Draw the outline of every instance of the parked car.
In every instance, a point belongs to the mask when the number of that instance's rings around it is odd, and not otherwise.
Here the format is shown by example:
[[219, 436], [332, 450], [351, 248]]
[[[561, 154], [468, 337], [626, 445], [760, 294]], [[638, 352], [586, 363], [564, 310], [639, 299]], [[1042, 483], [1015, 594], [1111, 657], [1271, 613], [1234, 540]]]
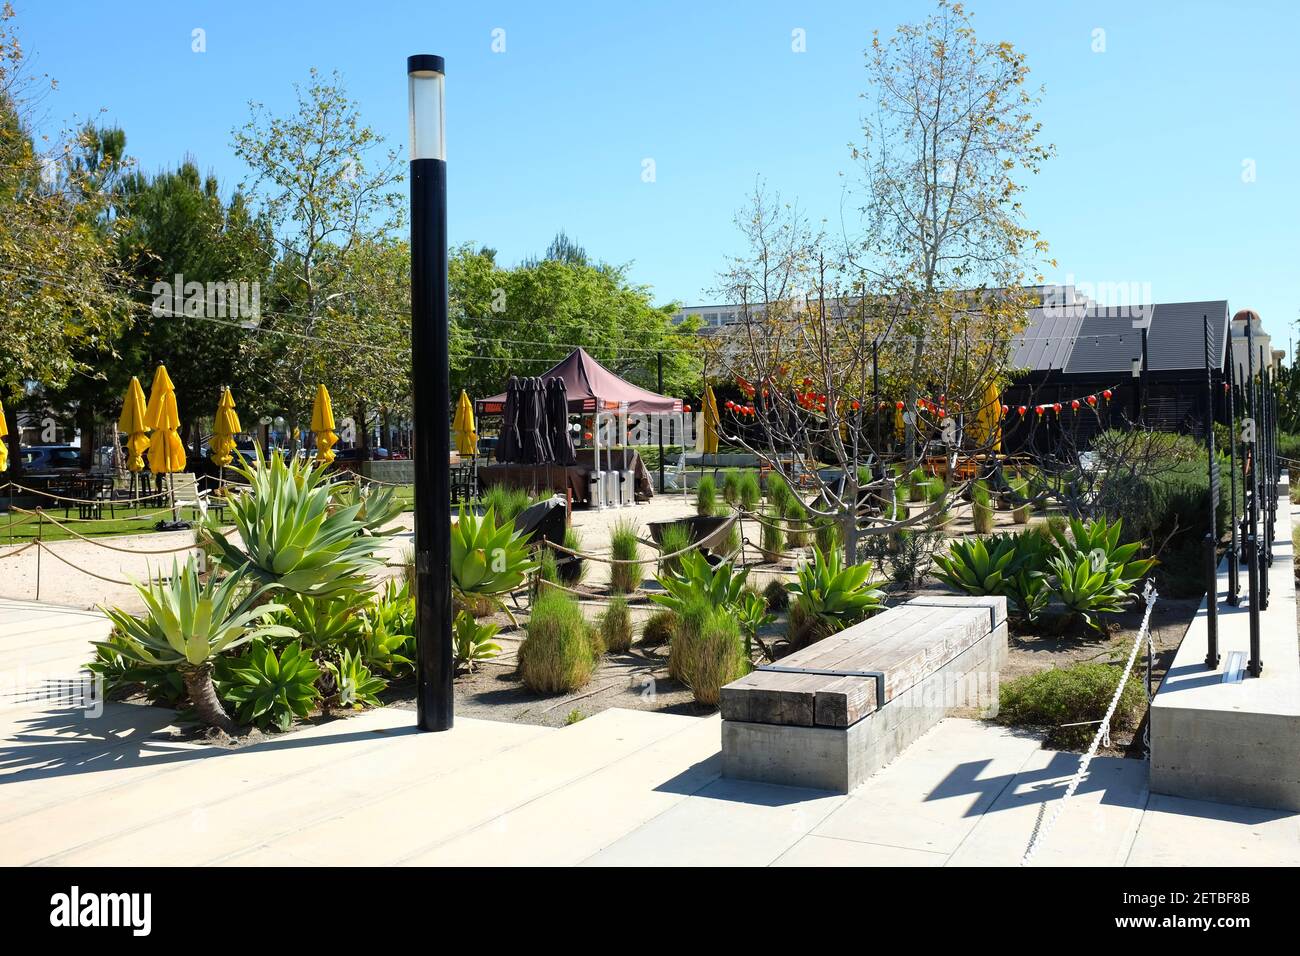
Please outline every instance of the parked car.
[[[335, 460], [342, 462], [355, 462], [361, 460], [361, 450], [355, 447], [340, 449], [335, 447]], [[384, 460], [389, 458], [389, 451], [385, 448], [371, 446], [369, 460]]]
[[81, 470], [81, 461], [80, 450], [74, 447], [65, 445], [49, 445], [45, 446], [25, 446], [20, 451], [23, 470], [38, 473], [59, 473], [76, 472]]

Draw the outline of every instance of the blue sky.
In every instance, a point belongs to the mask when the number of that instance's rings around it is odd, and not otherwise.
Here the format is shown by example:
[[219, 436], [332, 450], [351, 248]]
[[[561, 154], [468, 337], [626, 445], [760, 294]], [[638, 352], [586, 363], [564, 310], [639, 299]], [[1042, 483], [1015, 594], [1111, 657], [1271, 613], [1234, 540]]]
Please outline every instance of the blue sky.
[[[249, 98], [284, 111], [311, 66], [341, 70], [367, 121], [405, 153], [405, 55], [440, 52], [447, 61], [451, 239], [491, 245], [510, 263], [541, 250], [561, 227], [602, 259], [624, 264], [663, 301], [700, 302], [738, 241], [730, 218], [758, 175], [816, 215], [838, 220], [843, 173], [853, 175], [846, 144], [856, 139], [869, 32], [924, 18], [928, 2], [678, 2], [533, 4], [402, 2], [93, 2], [14, 0], [24, 44], [61, 86], [43, 105], [52, 122], [98, 114], [126, 129], [129, 149], [147, 171], [173, 164], [188, 153], [231, 185], [244, 173], [229, 147], [230, 129], [245, 122]], [[1300, 16], [1293, 2], [1067, 2], [972, 0], [981, 39], [1010, 41], [1027, 53], [1034, 78], [1047, 87], [1039, 115], [1059, 154], [1032, 183], [1025, 201], [1030, 223], [1048, 239], [1059, 264], [1049, 280], [1134, 284], [1159, 302], [1227, 297], [1232, 308], [1254, 307], [1283, 346], [1300, 309], [1292, 282], [1300, 257], [1300, 77], [1294, 47]], [[191, 52], [192, 29], [206, 30], [207, 52]], [[791, 30], [806, 31], [806, 53], [791, 52]], [[505, 53], [492, 52], [493, 29], [505, 30]], [[656, 182], [642, 182], [642, 162], [655, 160]], [[1097, 29], [1104, 30], [1105, 51], [1093, 52]], [[1254, 182], [1242, 181], [1246, 161], [1254, 163]]]

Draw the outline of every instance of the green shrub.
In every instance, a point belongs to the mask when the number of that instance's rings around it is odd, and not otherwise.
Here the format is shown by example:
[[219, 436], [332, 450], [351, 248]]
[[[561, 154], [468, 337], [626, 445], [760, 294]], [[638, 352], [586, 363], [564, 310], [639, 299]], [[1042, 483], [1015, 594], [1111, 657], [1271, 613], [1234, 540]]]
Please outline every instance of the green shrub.
[[597, 658], [587, 624], [577, 601], [568, 594], [552, 588], [542, 590], [534, 602], [525, 637], [518, 651], [519, 674], [525, 685], [536, 693], [567, 693], [579, 689], [589, 681], [596, 667]]
[[[1001, 685], [998, 721], [1003, 724], [1047, 730], [1047, 745], [1056, 749], [1081, 748], [1087, 746], [1098, 728], [1097, 724], [1067, 727], [1061, 725], [1099, 720], [1104, 716], [1123, 672], [1121, 667], [1103, 663], [1079, 663], [1067, 667], [1042, 671], [1024, 676]], [[1140, 678], [1135, 675], [1130, 677], [1121, 696], [1111, 726], [1112, 732], [1136, 729], [1147, 703]]]
[[559, 574], [556, 555], [552, 549], [546, 548], [541, 550], [537, 573], [538, 578], [543, 582], [555, 584], [559, 582]]
[[793, 493], [783, 475], [775, 471], [768, 471], [765, 481], [767, 502], [775, 514], [779, 515], [783, 514]]
[[810, 542], [810, 535], [807, 522], [808, 516], [807, 508], [799, 498], [792, 496], [786, 507], [785, 515], [786, 521], [786, 534], [788, 545], [792, 548], [803, 548], [808, 546]]
[[616, 560], [629, 563], [617, 563], [611, 565], [611, 590], [616, 593], [629, 593], [639, 588], [642, 580], [642, 566], [638, 560], [639, 554], [638, 528], [634, 521], [621, 519], [615, 523], [611, 533], [611, 557]]
[[781, 523], [781, 517], [772, 506], [767, 513], [761, 516], [760, 551], [765, 561], [770, 562], [778, 562], [782, 560], [785, 552], [785, 533]]
[[646, 621], [642, 628], [641, 643], [647, 646], [659, 646], [670, 642], [677, 626], [677, 614], [669, 609], [662, 609], [651, 615]]
[[711, 475], [702, 475], [697, 485], [696, 504], [697, 515], [710, 516], [714, 515], [718, 507], [715, 481]]
[[510, 488], [500, 485], [495, 485], [486, 490], [480, 498], [480, 506], [492, 510], [501, 524], [512, 522], [519, 514], [533, 503], [527, 491], [517, 488]]
[[1025, 499], [1028, 495], [1028, 481], [1020, 478], [1008, 480], [1008, 487], [1013, 496], [1013, 502], [1012, 519], [1015, 524], [1023, 525], [1028, 523], [1032, 506], [1027, 503], [1017, 503], [1017, 499]]
[[777, 612], [786, 610], [789, 605], [789, 592], [780, 580], [772, 580], [764, 587], [763, 594], [767, 607], [770, 611]]
[[685, 675], [691, 668], [690, 656], [698, 645], [698, 641], [708, 619], [713, 613], [713, 607], [704, 595], [696, 593], [676, 610], [673, 632], [670, 643], [667, 670], [671, 678], [686, 683]]
[[[556, 560], [558, 567], [560, 580], [567, 586], [574, 587], [582, 582], [586, 576], [588, 569], [588, 562], [565, 553], [557, 553]], [[582, 551], [582, 537], [575, 527], [568, 527], [565, 531], [563, 542], [564, 547], [572, 551]]]
[[733, 522], [727, 532], [719, 552], [722, 556], [732, 561], [734, 555], [736, 560], [739, 557], [737, 553], [740, 549], [741, 545], [741, 535], [739, 522]]
[[739, 476], [736, 472], [728, 470], [724, 473], [722, 489], [722, 498], [729, 505], [733, 506], [737, 504], [739, 500]]
[[703, 617], [698, 629], [676, 639], [674, 645], [684, 641], [678, 667], [679, 679], [690, 688], [696, 701], [703, 705], [716, 707], [720, 699], [720, 691], [723, 686], [745, 675], [752, 668], [745, 652], [744, 638], [738, 620], [724, 610], [716, 608]]
[[936, 476], [929, 479], [924, 486], [924, 492], [925, 502], [932, 503], [939, 501], [947, 494], [948, 490], [947, 486], [943, 478]]
[[632, 643], [632, 628], [630, 615], [626, 599], [622, 597], [614, 597], [609, 603], [600, 618], [600, 630], [605, 648], [610, 652], [619, 653], [627, 652]]
[[909, 485], [908, 500], [912, 502], [921, 502], [927, 500], [928, 478], [923, 469], [918, 467], [909, 474]]
[[987, 484], [984, 480], [977, 480], [974, 485], [972, 491], [972, 518], [974, 531], [979, 534], [988, 534], [993, 530], [994, 518], [990, 494]]
[[[661, 555], [672, 555], [682, 551], [690, 545], [690, 533], [689, 526], [684, 522], [679, 522], [664, 527], [661, 533], [659, 545]], [[680, 555], [659, 561], [658, 575], [676, 574], [680, 568]]]
[[757, 476], [755, 472], [748, 470], [740, 474], [738, 494], [740, 506], [747, 512], [754, 512], [757, 508], [761, 499], [761, 495]]
[[819, 517], [815, 523], [815, 546], [826, 553], [833, 551], [839, 551], [843, 546], [841, 527], [834, 519], [827, 517]]

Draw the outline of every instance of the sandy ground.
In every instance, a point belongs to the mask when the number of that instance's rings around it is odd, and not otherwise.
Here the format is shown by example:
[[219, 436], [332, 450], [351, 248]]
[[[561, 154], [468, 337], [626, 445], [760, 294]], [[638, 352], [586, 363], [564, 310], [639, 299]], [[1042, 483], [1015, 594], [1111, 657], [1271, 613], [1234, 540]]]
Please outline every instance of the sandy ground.
[[[138, 611], [142, 606], [130, 580], [146, 580], [157, 573], [170, 571], [173, 559], [182, 562], [196, 550], [192, 530], [110, 537], [91, 541], [69, 540], [50, 542], [46, 549], [33, 548], [8, 558], [17, 548], [0, 547], [0, 596], [87, 609], [107, 603]], [[632, 508], [574, 512], [573, 523], [582, 537], [582, 550], [595, 554], [609, 554], [609, 535], [616, 521], [630, 520], [640, 524], [692, 514], [694, 505], [678, 496], [656, 498]], [[402, 514], [394, 525], [398, 532], [381, 553], [391, 563], [400, 563], [412, 546], [413, 514]], [[586, 582], [597, 586], [609, 582], [608, 565], [590, 561]], [[643, 527], [641, 536], [649, 537]]]

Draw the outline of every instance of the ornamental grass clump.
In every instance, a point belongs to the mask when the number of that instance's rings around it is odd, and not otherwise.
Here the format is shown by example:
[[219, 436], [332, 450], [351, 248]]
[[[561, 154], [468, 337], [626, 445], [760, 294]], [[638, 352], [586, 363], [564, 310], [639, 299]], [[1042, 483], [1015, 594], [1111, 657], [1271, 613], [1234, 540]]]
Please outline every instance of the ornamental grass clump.
[[979, 534], [986, 534], [991, 532], [994, 524], [994, 518], [990, 494], [987, 484], [984, 480], [977, 480], [974, 485], [972, 491], [972, 519], [974, 531]]
[[701, 516], [711, 516], [715, 514], [718, 508], [716, 486], [714, 478], [710, 475], [702, 475], [697, 485], [696, 506], [697, 514]]
[[[1105, 713], [1123, 674], [1123, 667], [1096, 661], [1031, 673], [1000, 686], [998, 722], [1008, 725], [1038, 728], [1047, 731], [1046, 745], [1056, 749], [1080, 749], [1088, 746], [1097, 729], [1096, 720]], [[1112, 732], [1132, 731], [1137, 727], [1147, 704], [1141, 682], [1135, 674], [1129, 678], [1122, 693], [1110, 726]]]
[[760, 550], [764, 561], [771, 563], [779, 562], [783, 559], [785, 550], [785, 532], [781, 523], [782, 519], [773, 506], [759, 519], [761, 523]]
[[690, 531], [688, 525], [682, 521], [665, 526], [660, 535], [659, 547], [661, 555], [666, 555], [659, 562], [658, 574], [662, 575], [676, 574], [680, 567], [681, 554], [690, 544]]
[[626, 599], [622, 597], [614, 597], [601, 615], [599, 627], [605, 650], [615, 653], [623, 653], [630, 649], [633, 637], [631, 619]]
[[1026, 499], [1028, 495], [1028, 481], [1022, 478], [1015, 478], [1008, 482], [1013, 504], [1012, 519], [1015, 524], [1024, 525], [1029, 523], [1032, 506]]
[[583, 686], [592, 678], [598, 658], [579, 603], [566, 593], [553, 588], [545, 588], [536, 598], [526, 630], [526, 636], [518, 651], [519, 674], [524, 684], [534, 692], [546, 694], [573, 692]]
[[745, 653], [744, 635], [736, 618], [722, 609], [714, 608], [701, 619], [698, 629], [694, 629], [683, 639], [687, 642], [679, 664], [680, 680], [690, 688], [696, 701], [703, 705], [715, 707], [719, 704], [721, 688], [748, 673], [752, 667]]
[[777, 515], [783, 514], [793, 494], [788, 483], [782, 475], [774, 470], [767, 474], [766, 481], [767, 503]]
[[744, 511], [753, 513], [757, 508], [761, 499], [761, 494], [756, 473], [752, 471], [746, 471], [741, 474], [739, 481], [739, 504]]
[[739, 474], [733, 471], [728, 471], [724, 473], [721, 493], [723, 501], [730, 506], [735, 506], [739, 500]]
[[788, 545], [792, 548], [803, 548], [809, 545], [811, 537], [808, 527], [808, 512], [806, 507], [798, 497], [792, 496], [786, 507], [785, 515], [786, 521], [786, 533]]
[[670, 642], [677, 626], [678, 615], [670, 609], [662, 609], [651, 615], [643, 625], [640, 644], [648, 647], [665, 645]]
[[642, 566], [639, 560], [639, 543], [636, 523], [629, 520], [619, 520], [615, 524], [611, 533], [611, 558], [620, 563], [611, 564], [611, 590], [616, 593], [629, 593], [639, 588], [642, 580]]

